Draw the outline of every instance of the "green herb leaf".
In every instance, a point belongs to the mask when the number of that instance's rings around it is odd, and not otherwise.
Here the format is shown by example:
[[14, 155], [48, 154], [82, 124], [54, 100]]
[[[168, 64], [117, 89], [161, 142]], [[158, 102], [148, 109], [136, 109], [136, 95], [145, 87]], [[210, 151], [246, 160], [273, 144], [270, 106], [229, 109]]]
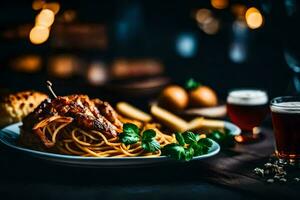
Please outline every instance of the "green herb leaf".
[[155, 136], [156, 136], [156, 132], [154, 130], [150, 129], [146, 130], [145, 130], [142, 135], [142, 143], [141, 145], [144, 150], [150, 152], [154, 152], [160, 149], [160, 145], [158, 141], [156, 141]]
[[200, 86], [202, 85], [198, 82], [197, 82], [192, 78], [191, 78], [186, 82], [185, 87], [187, 90], [193, 90], [199, 87]]
[[176, 139], [179, 144], [179, 145], [184, 146], [185, 145], [185, 141], [184, 138], [181, 133], [175, 133]]
[[221, 131], [214, 130], [216, 131], [212, 131], [209, 135], [208, 133], [208, 138], [209, 138], [215, 141], [221, 145], [223, 147], [233, 147], [235, 144], [234, 136], [232, 136], [228, 130], [225, 130], [223, 134]]
[[135, 124], [127, 123], [123, 125], [123, 132], [130, 133], [134, 134], [133, 133], [140, 135], [139, 134], [139, 129]]
[[123, 132], [124, 133], [120, 133], [119, 136], [119, 140], [126, 145], [133, 144], [137, 143], [138, 142], [140, 138], [139, 135], [136, 134]]
[[[184, 142], [187, 144], [191, 144], [196, 143], [199, 139], [199, 135], [197, 134], [192, 133], [194, 132], [187, 131], [183, 133], [182, 134], [183, 139], [184, 137]], [[176, 138], [177, 140], [177, 137]]]
[[200, 139], [199, 135], [189, 131], [187, 131], [183, 133], [176, 133], [176, 139], [178, 143], [174, 143], [166, 145], [162, 150], [162, 154], [175, 159], [179, 160], [183, 160], [187, 161], [191, 160], [194, 156], [199, 156], [208, 153], [209, 149], [212, 145], [213, 144], [211, 140], [207, 138]]
[[213, 144], [211, 140], [207, 138], [203, 138], [199, 140], [198, 143], [199, 144], [201, 144], [208, 147], [211, 147], [212, 145]]
[[193, 148], [194, 152], [194, 156], [199, 156], [205, 154], [205, 150], [203, 146], [204, 145], [193, 144], [189, 147]]
[[127, 123], [123, 125], [123, 131], [120, 135], [119, 133], [119, 140], [123, 143], [127, 145], [131, 144], [135, 144], [136, 143], [140, 140], [139, 129], [136, 125], [128, 123]]
[[164, 147], [162, 150], [162, 154], [174, 159], [179, 160], [185, 160], [185, 148], [179, 145], [180, 144], [173, 143], [171, 144], [169, 144], [165, 146]]
[[192, 147], [188, 147], [190, 148], [185, 149], [185, 160], [188, 161], [192, 159], [194, 155], [194, 149]]
[[156, 140], [152, 140], [147, 142], [142, 142], [142, 143], [141, 145], [144, 150], [150, 152], [154, 152], [159, 150], [160, 149], [160, 145], [159, 142], [156, 141]]

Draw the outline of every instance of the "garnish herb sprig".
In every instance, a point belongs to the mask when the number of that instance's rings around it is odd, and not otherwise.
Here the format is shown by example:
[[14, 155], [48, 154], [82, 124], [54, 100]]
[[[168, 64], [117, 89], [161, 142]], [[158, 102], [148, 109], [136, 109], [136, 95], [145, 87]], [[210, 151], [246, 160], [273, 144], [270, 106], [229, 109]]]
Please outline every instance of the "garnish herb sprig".
[[134, 144], [140, 141], [141, 141], [141, 145], [144, 150], [150, 152], [154, 152], [160, 149], [160, 144], [156, 141], [155, 136], [156, 138], [156, 132], [152, 129], [145, 130], [141, 135], [139, 128], [134, 124], [128, 123], [127, 123], [123, 125], [123, 132], [119, 134], [119, 140], [126, 145]]
[[202, 155], [208, 153], [209, 148], [212, 146], [212, 142], [209, 138], [204, 138], [200, 139], [199, 135], [189, 131], [187, 131], [183, 133], [176, 133], [176, 137], [177, 143], [167, 144], [169, 145], [164, 146], [162, 150], [162, 154], [175, 159], [178, 160], [183, 160], [188, 161], [192, 159], [193, 157]]
[[[162, 148], [162, 154], [171, 158], [178, 160], [188, 161], [192, 159], [193, 157], [202, 155], [208, 153], [209, 148], [212, 146], [212, 141], [207, 138], [200, 138], [200, 136], [190, 131], [188, 131], [181, 133], [175, 133], [177, 143], [172, 143], [167, 145]], [[157, 150], [161, 149], [159, 142], [155, 138], [157, 133], [152, 129], [145, 130], [141, 133], [138, 127], [133, 124], [127, 123], [123, 125], [123, 132], [119, 136], [119, 140], [126, 145], [134, 144], [140, 141], [141, 142], [141, 146], [145, 151], [152, 152], [159, 151]]]
[[200, 85], [201, 87], [201, 83], [200, 83], [196, 81], [192, 78], [191, 78], [187, 80], [185, 84], [185, 88], [188, 90], [193, 90], [199, 87]]

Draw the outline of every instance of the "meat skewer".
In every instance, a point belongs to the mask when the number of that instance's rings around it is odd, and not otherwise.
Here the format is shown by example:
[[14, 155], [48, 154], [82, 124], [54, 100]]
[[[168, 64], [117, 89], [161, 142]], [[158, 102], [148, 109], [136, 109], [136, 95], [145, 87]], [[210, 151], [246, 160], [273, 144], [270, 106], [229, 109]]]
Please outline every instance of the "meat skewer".
[[121, 130], [123, 125], [118, 118], [118, 115], [114, 109], [106, 102], [104, 102], [99, 99], [90, 100], [87, 96], [83, 95], [57, 96], [54, 92], [52, 88], [52, 83], [49, 81], [47, 81], [47, 86], [49, 90], [54, 98], [52, 99], [47, 99], [41, 103], [38, 107], [23, 120], [24, 128], [29, 131], [32, 130], [38, 135], [47, 147], [54, 145], [47, 140], [45, 134], [42, 134], [41, 130], [42, 126], [34, 126], [39, 122], [50, 117], [57, 116], [64, 117], [70, 121], [74, 125], [87, 130], [94, 130], [99, 131], [109, 136], [116, 137]]

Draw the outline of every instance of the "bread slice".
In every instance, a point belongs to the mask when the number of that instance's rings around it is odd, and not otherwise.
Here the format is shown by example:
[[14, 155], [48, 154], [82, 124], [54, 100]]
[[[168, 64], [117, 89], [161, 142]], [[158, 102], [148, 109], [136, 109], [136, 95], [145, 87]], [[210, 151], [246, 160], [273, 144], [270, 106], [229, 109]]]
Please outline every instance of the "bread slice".
[[3, 98], [0, 102], [0, 127], [2, 127], [20, 121], [31, 112], [43, 101], [48, 97], [47, 95], [39, 92], [29, 91], [22, 91], [24, 92], [20, 92], [13, 94], [8, 95], [3, 97]]

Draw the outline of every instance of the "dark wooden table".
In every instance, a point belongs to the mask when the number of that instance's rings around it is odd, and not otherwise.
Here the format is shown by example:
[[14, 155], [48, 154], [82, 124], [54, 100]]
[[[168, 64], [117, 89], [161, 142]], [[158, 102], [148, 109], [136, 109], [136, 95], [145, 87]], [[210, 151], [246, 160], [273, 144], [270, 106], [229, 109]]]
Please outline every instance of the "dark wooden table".
[[270, 154], [274, 151], [273, 144], [274, 140], [272, 131], [269, 129], [264, 129], [264, 133], [266, 137], [263, 141], [253, 144], [241, 145], [237, 145], [232, 149], [223, 151], [216, 156], [202, 161], [194, 161], [186, 163], [182, 163], [143, 167], [144, 168], [114, 168], [110, 169], [82, 168], [56, 165], [10, 150], [3, 146], [0, 146], [0, 199], [103, 199], [208, 199], [253, 199], [274, 197], [282, 199], [298, 198], [300, 191], [300, 184], [268, 184], [252, 173], [254, 167], [261, 166], [267, 161]]

